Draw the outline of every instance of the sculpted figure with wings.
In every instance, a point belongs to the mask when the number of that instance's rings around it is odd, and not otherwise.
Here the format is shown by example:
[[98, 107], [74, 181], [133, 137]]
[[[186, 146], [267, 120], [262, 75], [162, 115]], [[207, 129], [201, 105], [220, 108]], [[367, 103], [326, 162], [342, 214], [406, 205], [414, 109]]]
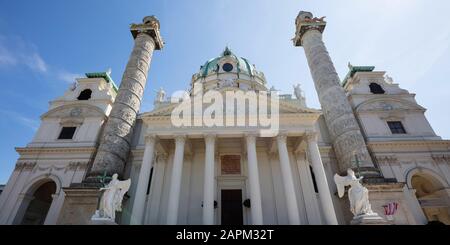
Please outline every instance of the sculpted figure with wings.
[[115, 219], [115, 215], [116, 211], [122, 211], [122, 201], [125, 194], [129, 189], [131, 184], [131, 179], [124, 181], [118, 181], [118, 175], [114, 174], [111, 180], [108, 185], [100, 189], [100, 191], [104, 191], [100, 201], [99, 210], [97, 210], [95, 215], [91, 218], [96, 219], [108, 219], [114, 221]]
[[370, 214], [374, 214], [372, 210], [369, 202], [368, 189], [363, 186], [360, 182], [364, 177], [356, 178], [354, 171], [351, 169], [347, 170], [348, 175], [344, 177], [337, 174], [334, 175], [334, 180], [337, 186], [338, 192], [339, 197], [342, 198], [344, 194], [345, 190], [345, 186], [350, 186], [348, 191], [348, 195], [350, 203], [350, 209], [352, 213], [353, 213], [355, 217], [361, 215]]

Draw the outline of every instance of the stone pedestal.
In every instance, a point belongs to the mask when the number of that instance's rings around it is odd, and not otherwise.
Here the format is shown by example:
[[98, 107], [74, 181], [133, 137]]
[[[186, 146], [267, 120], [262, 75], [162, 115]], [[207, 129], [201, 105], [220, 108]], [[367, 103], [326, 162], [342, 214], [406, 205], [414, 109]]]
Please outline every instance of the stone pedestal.
[[376, 213], [372, 213], [374, 214], [367, 214], [354, 217], [350, 224], [353, 225], [389, 225], [391, 224]]
[[62, 188], [65, 194], [65, 198], [63, 206], [56, 225], [87, 225], [91, 224], [91, 218], [97, 209], [100, 192], [98, 188], [69, 187], [67, 188]]
[[93, 225], [118, 225], [115, 221], [107, 218], [101, 218], [99, 214], [99, 213], [98, 209], [95, 214], [91, 219], [90, 224]]

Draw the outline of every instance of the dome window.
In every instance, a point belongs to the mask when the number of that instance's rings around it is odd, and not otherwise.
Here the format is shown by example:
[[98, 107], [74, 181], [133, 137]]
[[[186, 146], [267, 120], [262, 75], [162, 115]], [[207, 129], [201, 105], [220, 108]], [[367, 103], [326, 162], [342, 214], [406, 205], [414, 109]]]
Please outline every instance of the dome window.
[[229, 63], [225, 63], [222, 67], [222, 69], [226, 72], [231, 72], [233, 69], [233, 65]]
[[77, 99], [80, 100], [88, 100], [90, 99], [92, 94], [92, 90], [88, 89], [84, 89], [86, 90], [83, 90], [80, 94]]
[[376, 94], [385, 94], [385, 91], [379, 84], [375, 83], [371, 83], [369, 86], [371, 93]]

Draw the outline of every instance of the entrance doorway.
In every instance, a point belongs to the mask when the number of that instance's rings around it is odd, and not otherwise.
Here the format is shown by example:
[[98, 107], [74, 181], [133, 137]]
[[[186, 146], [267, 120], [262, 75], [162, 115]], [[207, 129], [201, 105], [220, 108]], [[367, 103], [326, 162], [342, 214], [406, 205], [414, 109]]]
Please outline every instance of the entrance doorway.
[[441, 182], [431, 175], [423, 172], [414, 175], [411, 179], [411, 183], [412, 187], [416, 190], [416, 195], [419, 202], [423, 210], [425, 215], [429, 222], [437, 222], [446, 224], [450, 226], [450, 215], [449, 217], [450, 206], [448, 202], [448, 195], [444, 187]]
[[221, 225], [243, 225], [243, 213], [242, 194], [242, 190], [221, 190]]
[[43, 225], [45, 221], [48, 212], [53, 199], [52, 196], [56, 191], [56, 184], [53, 182], [48, 182], [41, 185], [33, 194], [33, 199], [29, 204], [24, 215], [22, 221], [19, 223], [22, 225]]

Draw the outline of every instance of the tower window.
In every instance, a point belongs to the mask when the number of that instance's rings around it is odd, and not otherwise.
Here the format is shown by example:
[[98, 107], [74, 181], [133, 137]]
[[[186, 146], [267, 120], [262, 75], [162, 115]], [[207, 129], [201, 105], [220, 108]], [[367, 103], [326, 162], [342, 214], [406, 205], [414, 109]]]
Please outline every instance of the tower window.
[[76, 130], [76, 127], [63, 127], [58, 138], [59, 139], [73, 139], [74, 134]]
[[92, 90], [88, 89], [84, 89], [86, 90], [83, 90], [80, 94], [77, 99], [80, 100], [88, 100], [90, 99], [92, 94]]
[[390, 129], [393, 135], [394, 134], [406, 134], [406, 131], [403, 126], [402, 122], [398, 121], [391, 121], [387, 122]]
[[231, 72], [233, 69], [233, 65], [229, 63], [225, 63], [222, 68], [224, 68], [222, 69], [226, 72]]
[[385, 91], [379, 84], [375, 83], [371, 83], [369, 86], [371, 93], [376, 94], [385, 94]]

